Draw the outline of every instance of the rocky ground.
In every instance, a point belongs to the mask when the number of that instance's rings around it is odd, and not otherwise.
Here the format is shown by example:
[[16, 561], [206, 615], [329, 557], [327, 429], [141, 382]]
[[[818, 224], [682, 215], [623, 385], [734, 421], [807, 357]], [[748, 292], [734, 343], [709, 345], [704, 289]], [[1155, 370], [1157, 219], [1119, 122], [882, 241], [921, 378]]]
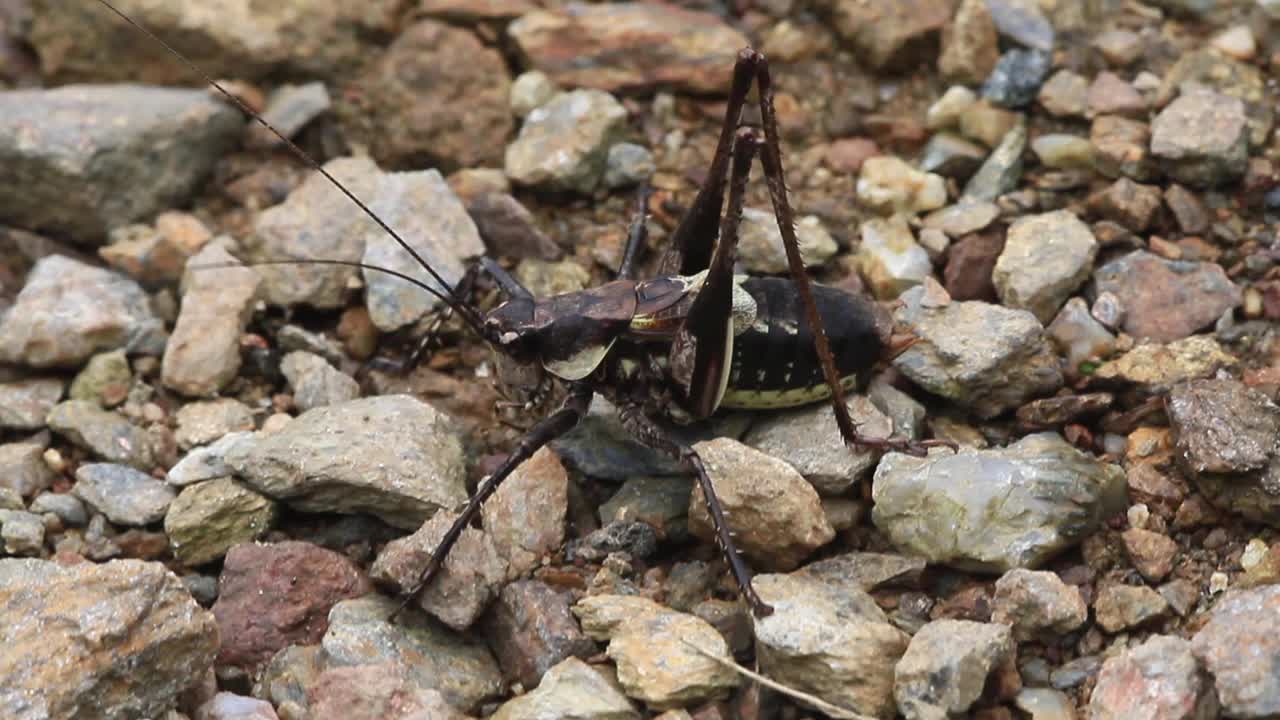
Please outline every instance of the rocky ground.
[[[638, 182], [652, 183], [650, 250], [660, 249], [706, 172], [736, 51], [749, 42], [771, 58], [788, 176], [806, 260], [818, 280], [887, 300], [922, 339], [848, 402], [864, 431], [953, 439], [961, 449], [918, 458], [843, 448], [828, 407], [724, 418], [694, 433], [772, 616], [754, 620], [740, 602], [711, 541], [705, 503], [679, 467], [634, 445], [602, 402], [577, 431], [523, 465], [462, 537], [438, 581], [395, 623], [389, 612], [474, 487], [557, 397], [521, 395], [516, 374], [409, 283], [344, 266], [243, 263], [316, 258], [372, 263], [431, 281], [374, 223], [148, 39], [91, 1], [16, 0], [0, 11], [0, 307], [0, 633], [0, 715], [16, 718], [699, 718], [1260, 718], [1280, 716], [1280, 239], [1280, 144], [1273, 138], [1280, 4], [1271, 0], [765, 0], [574, 4], [550, 0], [439, 0], [219, 5], [118, 0], [122, 9], [177, 46], [320, 160], [453, 283], [478, 254], [496, 256], [539, 295], [591, 287], [617, 268]], [[786, 264], [762, 182], [752, 184], [740, 257], [744, 271], [780, 274]], [[394, 371], [425, 332], [438, 337], [416, 368]], [[790, 692], [757, 683], [729, 662], [757, 671]]]

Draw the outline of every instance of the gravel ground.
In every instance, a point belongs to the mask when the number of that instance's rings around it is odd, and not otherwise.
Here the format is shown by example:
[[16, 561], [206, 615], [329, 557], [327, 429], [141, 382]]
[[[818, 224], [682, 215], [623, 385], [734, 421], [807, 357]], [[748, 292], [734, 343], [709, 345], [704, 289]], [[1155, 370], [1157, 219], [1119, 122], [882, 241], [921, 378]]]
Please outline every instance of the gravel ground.
[[[653, 186], [647, 272], [706, 174], [738, 49], [750, 44], [769, 56], [798, 234], [813, 278], [882, 301], [921, 338], [848, 401], [863, 431], [952, 440], [961, 448], [919, 458], [844, 448], [828, 406], [724, 417], [681, 431], [705, 458], [771, 617], [754, 619], [740, 601], [713, 543], [705, 501], [680, 467], [632, 442], [611, 405], [598, 400], [580, 427], [518, 468], [461, 538], [436, 582], [394, 622], [388, 616], [476, 485], [564, 393], [536, 391], [413, 284], [320, 259], [373, 264], [436, 283], [348, 200], [148, 39], [97, 4], [18, 0], [0, 6], [0, 714], [7, 718], [323, 719], [530, 718], [1266, 718], [1280, 709], [1280, 169], [1274, 130], [1280, 3], [1264, 0], [683, 0], [665, 3], [449, 0], [210, 5], [119, 0], [120, 8], [185, 53], [306, 149], [454, 284], [478, 255], [494, 256], [540, 297], [601, 285], [618, 265], [638, 183]], [[780, 234], [762, 181], [749, 189], [739, 258], [745, 273], [783, 273]], [[426, 333], [437, 338], [415, 367], [403, 366]]]

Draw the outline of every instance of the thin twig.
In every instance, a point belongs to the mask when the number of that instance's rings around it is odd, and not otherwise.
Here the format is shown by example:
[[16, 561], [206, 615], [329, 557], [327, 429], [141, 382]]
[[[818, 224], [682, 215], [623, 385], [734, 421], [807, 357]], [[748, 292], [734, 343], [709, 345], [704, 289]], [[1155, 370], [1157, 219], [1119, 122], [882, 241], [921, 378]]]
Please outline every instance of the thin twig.
[[686, 640], [681, 639], [683, 643], [702, 655], [747, 677], [771, 689], [807, 703], [818, 710], [837, 720], [875, 720], [875, 718], [835, 705], [810, 694], [788, 687], [749, 669], [732, 660], [714, 655]]

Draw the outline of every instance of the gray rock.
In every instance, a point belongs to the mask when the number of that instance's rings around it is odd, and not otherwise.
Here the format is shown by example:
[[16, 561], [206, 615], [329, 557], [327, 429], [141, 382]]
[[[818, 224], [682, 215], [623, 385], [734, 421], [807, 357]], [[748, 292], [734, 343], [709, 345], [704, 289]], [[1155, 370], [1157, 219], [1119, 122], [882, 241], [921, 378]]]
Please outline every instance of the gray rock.
[[123, 275], [84, 264], [61, 255], [51, 255], [38, 260], [13, 306], [0, 317], [0, 361], [37, 367], [65, 367], [77, 365], [99, 352], [122, 348], [131, 354], [159, 355], [167, 338], [162, 321], [154, 315], [147, 296], [135, 282]]
[[1201, 91], [1183, 95], [1166, 106], [1155, 118], [1152, 125], [1151, 152], [1167, 174], [1180, 182], [1197, 187], [1211, 187], [1232, 182], [1243, 176], [1248, 164], [1249, 131], [1244, 103], [1236, 98], [1208, 91]]
[[112, 522], [125, 525], [142, 526], [157, 522], [163, 519], [176, 494], [167, 484], [146, 474], [125, 466], [108, 463], [89, 463], [79, 467], [76, 472], [77, 481], [70, 491], [93, 509], [107, 516]]
[[0, 488], [11, 489], [23, 497], [30, 497], [52, 485], [57, 476], [44, 460], [43, 455], [45, 448], [44, 443], [26, 442], [0, 444]]
[[658, 539], [656, 531], [649, 525], [643, 522], [629, 521], [614, 521], [578, 539], [573, 540], [566, 546], [565, 557], [570, 562], [584, 561], [589, 562], [599, 562], [616, 553], [625, 553], [633, 559], [647, 559], [656, 552]]
[[354, 379], [333, 367], [323, 357], [304, 351], [294, 351], [285, 356], [281, 363], [281, 369], [293, 391], [295, 404], [301, 412], [317, 407], [338, 404], [356, 399], [360, 394], [359, 385]]
[[1027, 141], [1027, 131], [1025, 123], [1020, 118], [1011, 130], [1007, 131], [1000, 142], [966, 184], [962, 193], [962, 201], [993, 201], [1016, 187], [1023, 171], [1022, 157]]
[[880, 462], [873, 481], [873, 523], [900, 548], [939, 564], [981, 572], [1003, 572], [1015, 568], [1036, 568], [1053, 555], [1079, 542], [1122, 506], [1126, 484], [1124, 472], [1116, 465], [1103, 463], [1074, 448], [1054, 432], [1029, 435], [1004, 449], [982, 450], [963, 449], [958, 453], [935, 451], [926, 459], [891, 453]]
[[1076, 717], [1076, 701], [1070, 696], [1063, 692], [1052, 688], [1024, 686], [1013, 698], [1014, 706], [1025, 713], [1033, 720], [1071, 720]]
[[1005, 625], [946, 619], [929, 622], [913, 636], [905, 653], [896, 665], [894, 673], [894, 695], [900, 712], [909, 719], [941, 718], [964, 714], [978, 699], [991, 673], [1014, 657], [1015, 646], [1010, 629]]
[[216, 441], [230, 434], [254, 430], [254, 423], [252, 411], [246, 404], [232, 398], [220, 398], [212, 400], [194, 402], [182, 406], [175, 414], [176, 425], [175, 438], [181, 448], [186, 449]]
[[407, 608], [394, 624], [387, 619], [399, 604], [395, 600], [372, 594], [361, 598], [339, 602], [329, 613], [329, 629], [321, 642], [330, 668], [389, 663], [403, 667], [413, 687], [438, 690], [450, 704], [465, 711], [472, 711], [482, 702], [496, 698], [504, 690], [497, 663], [484, 645], [473, 642], [429, 620], [416, 608]]
[[528, 688], [537, 687], [548, 671], [571, 657], [588, 658], [597, 652], [595, 643], [585, 636], [571, 612], [569, 594], [536, 580], [519, 580], [505, 586], [483, 622], [484, 633], [500, 664], [507, 679]]
[[1264, 393], [1231, 379], [1192, 380], [1174, 387], [1167, 400], [1167, 409], [1181, 465], [1211, 503], [1221, 508], [1244, 515], [1247, 519], [1274, 525], [1280, 523], [1280, 408]]
[[532, 258], [548, 261], [558, 260], [563, 254], [561, 248], [540, 229], [532, 213], [518, 200], [507, 192], [483, 191], [466, 198], [466, 207], [491, 255], [523, 259]]
[[[476, 621], [496, 595], [508, 572], [507, 563], [497, 552], [491, 539], [487, 534], [473, 528], [465, 528], [446, 558], [442, 568], [434, 579], [413, 599], [415, 604], [454, 630], [463, 631]], [[436, 512], [415, 534], [387, 543], [370, 568], [370, 575], [376, 582], [389, 586], [398, 593], [404, 593], [415, 586], [447, 531], [459, 517], [456, 513], [443, 510]]]
[[[742, 223], [740, 227], [739, 258], [743, 266], [752, 273], [767, 274], [783, 274], [789, 271], [782, 235], [773, 211], [747, 207], [743, 209]], [[795, 223], [795, 232], [804, 265], [809, 268], [820, 267], [836, 254], [837, 248], [835, 241], [816, 216], [802, 216]]]
[[[316, 118], [328, 112], [333, 105], [325, 84], [319, 80], [296, 85], [291, 84], [281, 85], [272, 91], [261, 114], [264, 120], [287, 138], [292, 138]], [[250, 123], [247, 133], [246, 144], [255, 147], [276, 147], [284, 144], [259, 123]]]
[[1182, 53], [1177, 62], [1165, 72], [1154, 101], [1156, 107], [1164, 107], [1179, 94], [1192, 94], [1209, 88], [1218, 93], [1239, 99], [1244, 103], [1249, 131], [1249, 145], [1262, 148], [1268, 142], [1274, 122], [1274, 107], [1268, 98], [1267, 77], [1255, 64], [1236, 60], [1207, 44], [1199, 49]]
[[545, 718], [574, 718], [582, 720], [639, 720], [641, 716], [626, 697], [593, 668], [577, 658], [568, 658], [549, 670], [536, 690], [506, 702], [491, 716], [491, 720], [541, 720]]
[[207, 446], [194, 448], [167, 472], [166, 480], [169, 484], [180, 487], [201, 481], [227, 476], [235, 472], [225, 463], [225, 452], [236, 443], [254, 436], [252, 432], [242, 431], [227, 434]]
[[873, 717], [891, 717], [895, 711], [893, 692], [893, 668], [908, 646], [909, 636], [892, 626], [871, 597], [852, 584], [830, 583], [798, 573], [787, 575], [757, 575], [753, 584], [761, 598], [775, 608], [771, 616], [754, 619], [759, 670], [782, 684], [814, 695], [827, 702]]
[[71, 85], [48, 90], [20, 90], [0, 92], [0, 220], [20, 227], [67, 236], [82, 243], [100, 243], [110, 229], [184, 203], [240, 135], [243, 124], [240, 113], [202, 90], [123, 85]]
[[1118, 633], [1137, 628], [1169, 616], [1170, 605], [1158, 592], [1144, 585], [1137, 586], [1118, 584], [1112, 584], [1101, 587], [1094, 602], [1095, 618], [1099, 627], [1110, 633]]
[[[738, 549], [759, 568], [792, 570], [813, 551], [834, 539], [835, 534], [822, 511], [817, 492], [789, 464], [727, 438], [695, 444], [694, 448], [703, 462], [727, 517], [727, 524], [734, 534]], [[701, 488], [695, 487], [689, 506], [690, 533], [705, 541], [713, 541], [714, 532]]]
[[[845, 494], [859, 481], [867, 477], [879, 459], [880, 453], [868, 448], [845, 446], [829, 404], [822, 403], [797, 410], [779, 413], [766, 418], [754, 425], [743, 438], [743, 443], [767, 455], [787, 463], [802, 475], [822, 495], [836, 496]], [[850, 395], [846, 404], [859, 431], [873, 437], [888, 437], [894, 429], [889, 418], [882, 414], [868, 398], [860, 395]]]
[[1042, 326], [1030, 312], [1009, 309], [979, 301], [955, 302], [930, 299], [933, 294], [943, 293], [935, 286], [935, 293], [926, 292], [926, 287], [914, 288], [903, 295], [904, 306], [894, 314], [897, 320], [910, 326], [922, 340], [895, 358], [893, 363], [902, 373], [925, 389], [970, 408], [982, 417], [993, 417], [1038, 395], [1051, 393], [1064, 384], [1057, 357], [1046, 340]]
[[[461, 279], [468, 259], [484, 254], [485, 248], [475, 224], [463, 204], [436, 169], [407, 173], [379, 173], [377, 193], [370, 207], [399, 233], [452, 287]], [[414, 322], [441, 304], [438, 299], [398, 277], [365, 269], [366, 303], [373, 324], [382, 332], [391, 332]], [[396, 271], [439, 289], [439, 284], [429, 276], [418, 262], [381, 228], [362, 225], [363, 263]]]
[[982, 85], [982, 97], [1000, 106], [1011, 108], [1020, 108], [1031, 104], [1036, 98], [1042, 84], [1047, 76], [1051, 66], [1051, 58], [1048, 52], [1014, 48], [1002, 54], [991, 74]]
[[993, 202], [961, 202], [943, 208], [933, 212], [924, 218], [924, 227], [940, 230], [952, 238], [958, 238], [982, 231], [991, 225], [1000, 215], [999, 207]]
[[335, 366], [340, 367], [348, 360], [342, 341], [328, 336], [320, 332], [314, 332], [294, 324], [287, 324], [281, 327], [276, 337], [280, 351], [287, 352], [302, 351], [319, 356]]
[[1220, 599], [1209, 614], [1209, 618], [1192, 639], [1192, 651], [1213, 677], [1214, 686], [1225, 717], [1262, 718], [1280, 714], [1280, 677], [1273, 671], [1280, 657], [1280, 636], [1274, 629], [1280, 617], [1280, 584], [1250, 589], [1230, 591]]
[[221, 558], [232, 546], [260, 539], [274, 524], [279, 509], [275, 502], [245, 487], [230, 478], [218, 478], [186, 487], [170, 504], [164, 519], [164, 528], [175, 558], [188, 566], [197, 566]]
[[1120, 720], [1142, 716], [1186, 720], [1216, 716], [1214, 701], [1204, 693], [1208, 685], [1192, 653], [1192, 643], [1179, 637], [1155, 635], [1136, 647], [1111, 657], [1104, 662], [1089, 701], [1089, 713], [1097, 720]]
[[1056, 72], [1042, 85], [1038, 98], [1039, 103], [1054, 117], [1084, 117], [1087, 110], [1089, 80], [1072, 70], [1063, 69]]
[[187, 396], [209, 396], [217, 393], [235, 378], [241, 366], [240, 340], [249, 322], [262, 279], [254, 270], [243, 267], [220, 243], [214, 242], [207, 246], [188, 263], [181, 308], [172, 337], [166, 346], [162, 362], [161, 381], [168, 387]]
[[943, 206], [947, 199], [945, 182], [941, 176], [920, 171], [895, 156], [884, 155], [868, 158], [862, 165], [856, 187], [857, 196], [861, 203], [879, 214], [912, 213], [934, 210]]
[[33, 378], [6, 383], [0, 383], [0, 429], [15, 430], [36, 430], [44, 427], [47, 414], [61, 398], [65, 387], [64, 381], [54, 378]]
[[1069, 299], [1046, 329], [1047, 335], [1066, 360], [1064, 372], [1068, 378], [1077, 378], [1082, 376], [1091, 363], [1107, 358], [1114, 352], [1117, 338], [1090, 314], [1087, 304], [1082, 298], [1074, 297]]
[[866, 552], [852, 552], [813, 562], [800, 569], [796, 574], [816, 578], [830, 585], [855, 587], [867, 593], [886, 588], [920, 588], [926, 564], [921, 558], [893, 554]]
[[905, 291], [924, 282], [932, 274], [932, 264], [926, 250], [917, 243], [904, 216], [895, 215], [888, 219], [874, 218], [863, 223], [860, 228], [861, 238], [856, 257], [858, 269], [877, 299], [890, 300], [897, 298]]
[[1093, 152], [1093, 145], [1089, 139], [1075, 135], [1054, 133], [1039, 136], [1030, 143], [1033, 151], [1045, 167], [1065, 170], [1082, 169], [1092, 169], [1094, 161]]
[[688, 533], [687, 515], [694, 480], [689, 477], [638, 477], [626, 481], [611, 498], [599, 507], [600, 521], [606, 526], [617, 523], [641, 522], [652, 527], [659, 539], [683, 539]]
[[982, 165], [988, 155], [988, 150], [979, 144], [952, 132], [944, 131], [932, 135], [921, 151], [919, 163], [921, 172], [933, 173], [946, 178], [953, 178], [960, 182], [967, 181]]
[[0, 715], [21, 720], [60, 717], [158, 717], [176, 704], [178, 695], [211, 671], [218, 645], [218, 629], [213, 615], [197, 606], [179, 579], [158, 563], [130, 560], [63, 566], [49, 561], [0, 559], [0, 642], [6, 648], [0, 659]]
[[253, 696], [268, 700], [281, 709], [287, 704], [305, 711], [308, 703], [308, 689], [315, 686], [317, 677], [324, 672], [328, 660], [323, 648], [317, 645], [290, 645], [278, 651], [262, 669], [253, 688]]
[[988, 6], [999, 33], [1007, 38], [1024, 46], [1046, 52], [1050, 51], [1054, 48], [1055, 33], [1052, 25], [1043, 13], [1039, 4], [1033, 0], [987, 0]]
[[523, 118], [550, 100], [558, 93], [559, 89], [546, 73], [538, 70], [529, 70], [515, 77], [512, 82], [509, 103], [513, 114], [518, 117]]
[[1008, 229], [1005, 246], [997, 261], [992, 278], [1003, 304], [1013, 308], [1029, 310], [1043, 323], [1048, 323], [1068, 297], [1088, 279], [1099, 246], [1090, 228], [1069, 211], [1060, 210], [1017, 219]]
[[656, 169], [653, 155], [646, 147], [632, 143], [615, 143], [608, 151], [603, 181], [606, 188], [617, 189], [634, 186], [649, 179], [654, 173]]
[[34, 513], [52, 514], [57, 516], [66, 526], [79, 527], [86, 525], [89, 519], [87, 511], [82, 501], [70, 493], [43, 492], [35, 497], [29, 505], [29, 510]]
[[903, 392], [884, 380], [881, 375], [872, 380], [867, 389], [867, 397], [879, 411], [890, 418], [895, 434], [916, 439], [922, 437], [927, 409], [908, 394]]
[[271, 703], [225, 691], [221, 691], [195, 709], [194, 720], [279, 720]]
[[1088, 619], [1088, 609], [1078, 589], [1065, 583], [1054, 572], [1014, 569], [1007, 572], [996, 582], [992, 605], [992, 622], [1007, 624], [1012, 628], [1016, 640], [1023, 641], [1031, 640], [1047, 634], [1058, 637], [1078, 629]]
[[34, 513], [17, 510], [0, 510], [0, 538], [3, 542], [3, 548], [6, 553], [15, 556], [29, 556], [38, 557], [42, 554], [45, 534], [45, 526], [42, 517]]
[[85, 367], [74, 378], [68, 390], [69, 399], [92, 401], [105, 407], [111, 407], [119, 404], [125, 400], [132, 382], [132, 375], [125, 352], [121, 349], [93, 355]]
[[1106, 263], [1094, 272], [1093, 293], [1112, 292], [1125, 308], [1123, 330], [1138, 339], [1150, 338], [1163, 343], [1184, 338], [1214, 323], [1226, 311], [1238, 306], [1242, 302], [1241, 288], [1229, 279], [1221, 266], [1215, 263], [1166, 260], [1145, 250], [1138, 250]]
[[625, 127], [627, 115], [625, 108], [611, 95], [599, 90], [577, 90], [559, 94], [527, 116], [516, 139], [506, 148], [505, 173], [515, 183], [548, 191], [572, 191], [589, 193], [599, 186], [604, 176], [608, 150], [619, 138]]
[[598, 595], [585, 598], [574, 607], [586, 633], [598, 640], [608, 639], [607, 655], [616, 663], [618, 680], [628, 696], [641, 701], [655, 711], [685, 706], [724, 696], [740, 684], [740, 678], [733, 670], [716, 661], [730, 659], [729, 648], [723, 637], [710, 624], [695, 616], [669, 610], [645, 598], [613, 595]]
[[453, 422], [430, 406], [406, 395], [365, 398], [305, 412], [276, 433], [236, 443], [225, 452], [225, 462], [254, 489], [306, 512], [370, 513], [399, 528], [416, 528], [438, 509], [454, 507], [467, 499], [461, 443]]
[[65, 437], [75, 444], [89, 450], [98, 457], [113, 462], [123, 463], [141, 469], [149, 470], [153, 464], [153, 455], [150, 437], [145, 431], [131, 424], [128, 419], [118, 413], [102, 409], [95, 404], [83, 401], [70, 400], [55, 406], [48, 416], [48, 425], [55, 432]]
[[510, 578], [522, 576], [538, 567], [544, 558], [559, 549], [564, 542], [569, 492], [569, 477], [558, 457], [549, 448], [542, 448], [511, 474], [481, 508], [482, 525], [498, 554], [507, 560]]

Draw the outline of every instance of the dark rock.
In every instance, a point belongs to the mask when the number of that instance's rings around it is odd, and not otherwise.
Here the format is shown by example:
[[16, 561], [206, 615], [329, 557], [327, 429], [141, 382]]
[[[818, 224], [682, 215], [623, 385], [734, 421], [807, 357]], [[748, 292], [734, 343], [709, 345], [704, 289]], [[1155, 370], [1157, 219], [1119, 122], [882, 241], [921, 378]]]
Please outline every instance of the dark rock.
[[657, 537], [652, 527], [645, 523], [632, 521], [614, 521], [580, 539], [570, 542], [565, 551], [566, 559], [570, 561], [581, 560], [589, 562], [599, 562], [612, 553], [625, 552], [635, 559], [643, 559], [652, 555], [657, 549]]
[[509, 682], [518, 682], [526, 688], [536, 688], [546, 672], [570, 657], [588, 658], [596, 652], [595, 643], [585, 636], [570, 610], [570, 601], [566, 595], [539, 581], [528, 580], [511, 583], [505, 587], [483, 621], [485, 634]]
[[964, 237], [951, 246], [943, 274], [946, 290], [953, 299], [959, 301], [981, 300], [993, 302], [996, 298], [996, 291], [990, 276], [1005, 245], [1005, 234], [997, 232], [986, 232]]
[[516, 198], [505, 192], [485, 192], [466, 199], [466, 206], [490, 254], [497, 256], [520, 259], [530, 257], [551, 261], [559, 259], [564, 252], [536, 226], [533, 216]]
[[990, 75], [983, 84], [982, 97], [998, 105], [1009, 108], [1020, 108], [1031, 104], [1035, 99], [1050, 69], [1051, 59], [1048, 53], [1034, 50], [1012, 49], [1003, 54]]

